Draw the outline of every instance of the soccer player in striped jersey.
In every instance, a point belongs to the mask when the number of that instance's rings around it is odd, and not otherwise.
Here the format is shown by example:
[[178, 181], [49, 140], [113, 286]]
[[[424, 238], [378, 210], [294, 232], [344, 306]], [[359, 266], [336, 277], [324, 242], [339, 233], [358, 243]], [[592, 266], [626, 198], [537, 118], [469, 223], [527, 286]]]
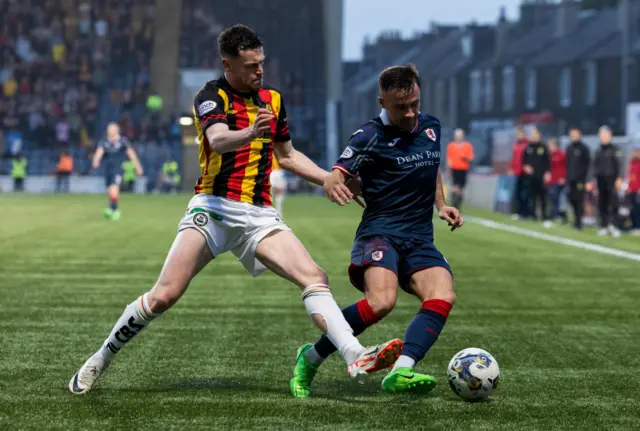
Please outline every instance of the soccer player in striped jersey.
[[106, 139], [101, 140], [95, 153], [92, 162], [92, 169], [98, 169], [101, 163], [104, 162], [105, 170], [105, 182], [109, 199], [109, 207], [104, 210], [104, 214], [105, 218], [113, 220], [119, 220], [121, 215], [118, 206], [120, 190], [120, 185], [122, 181], [122, 163], [127, 156], [133, 163], [138, 176], [142, 176], [143, 172], [142, 167], [135, 153], [128, 140], [124, 137], [120, 135], [120, 129], [117, 123], [110, 123], [107, 128], [107, 134]]
[[[360, 344], [332, 296], [325, 272], [316, 264], [300, 241], [282, 221], [273, 207], [269, 179], [275, 153], [281, 167], [321, 186], [329, 174], [292, 147], [282, 95], [276, 90], [263, 85], [263, 44], [257, 35], [245, 25], [235, 25], [221, 33], [218, 43], [224, 69], [224, 76], [205, 85], [195, 97], [194, 112], [200, 142], [199, 157], [202, 174], [195, 188], [196, 195], [190, 201], [158, 279], [152, 289], [129, 304], [100, 349], [90, 357], [69, 382], [70, 392], [79, 394], [89, 391], [119, 351], [152, 321], [173, 306], [186, 290], [191, 281], [213, 258], [230, 250], [250, 274], [257, 276], [267, 268], [301, 288], [304, 306], [316, 325], [331, 341], [346, 362], [348, 374], [354, 378], [391, 366], [399, 356], [403, 343], [397, 339], [367, 349]], [[351, 190], [344, 184], [343, 193], [353, 198]]]

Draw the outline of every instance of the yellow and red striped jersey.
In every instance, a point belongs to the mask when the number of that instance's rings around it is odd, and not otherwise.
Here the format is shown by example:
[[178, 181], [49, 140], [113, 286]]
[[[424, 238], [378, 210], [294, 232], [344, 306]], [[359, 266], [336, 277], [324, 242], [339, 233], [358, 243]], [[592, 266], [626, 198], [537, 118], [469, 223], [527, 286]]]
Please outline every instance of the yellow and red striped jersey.
[[[194, 116], [199, 138], [199, 159], [201, 170], [201, 175], [195, 187], [195, 194], [210, 194], [256, 205], [271, 206], [272, 202], [271, 189], [269, 178], [274, 163], [273, 148], [274, 143], [289, 141], [290, 137], [285, 108], [281, 94], [275, 89], [266, 87], [252, 93], [241, 93], [230, 86], [226, 79], [222, 78], [209, 82], [197, 93], [194, 104]], [[205, 132], [207, 128], [216, 123], [226, 123], [230, 130], [239, 130], [253, 126], [259, 107], [265, 108], [273, 113], [274, 118], [271, 124], [271, 133], [264, 137], [258, 138], [233, 152], [219, 154], [211, 149]]]

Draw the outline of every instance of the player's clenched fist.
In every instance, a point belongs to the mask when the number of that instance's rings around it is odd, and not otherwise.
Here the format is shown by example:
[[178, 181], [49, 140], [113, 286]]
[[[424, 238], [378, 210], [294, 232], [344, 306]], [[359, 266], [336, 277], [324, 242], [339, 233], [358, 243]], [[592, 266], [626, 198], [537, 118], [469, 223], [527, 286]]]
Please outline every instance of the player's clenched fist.
[[267, 132], [271, 130], [271, 122], [274, 117], [268, 110], [264, 108], [259, 108], [256, 118], [252, 127], [251, 134], [254, 138], [261, 137]]

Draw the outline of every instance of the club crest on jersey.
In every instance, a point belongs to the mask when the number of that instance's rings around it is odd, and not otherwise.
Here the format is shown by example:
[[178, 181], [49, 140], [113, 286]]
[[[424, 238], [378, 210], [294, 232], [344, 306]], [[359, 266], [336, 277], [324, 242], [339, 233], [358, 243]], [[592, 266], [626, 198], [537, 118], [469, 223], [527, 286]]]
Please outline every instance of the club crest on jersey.
[[199, 105], [198, 108], [198, 112], [200, 116], [202, 116], [207, 113], [213, 111], [216, 107], [217, 106], [216, 102], [212, 101], [205, 101]]
[[431, 128], [427, 128], [426, 130], [425, 128], [425, 132], [429, 139], [430, 139], [435, 142], [437, 138], [436, 135], [435, 131]]
[[200, 227], [205, 226], [208, 222], [208, 218], [206, 214], [202, 213], [196, 213], [193, 217], [193, 222], [196, 226]]
[[354, 154], [354, 153], [351, 147], [347, 146], [341, 155], [340, 158], [344, 159], [348, 159], [352, 157]]
[[378, 250], [372, 253], [372, 258], [374, 261], [378, 261], [382, 260], [384, 253], [383, 255], [383, 251]]

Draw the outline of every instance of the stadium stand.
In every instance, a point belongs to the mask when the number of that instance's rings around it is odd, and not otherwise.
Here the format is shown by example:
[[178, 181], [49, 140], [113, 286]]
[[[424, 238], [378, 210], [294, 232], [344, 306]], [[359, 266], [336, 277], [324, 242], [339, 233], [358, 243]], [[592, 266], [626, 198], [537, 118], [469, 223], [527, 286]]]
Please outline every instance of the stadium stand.
[[[180, 51], [180, 66], [184, 68], [208, 68], [221, 69], [216, 40], [220, 32], [226, 27], [241, 22], [253, 28], [259, 33], [265, 44], [267, 59], [265, 66], [265, 81], [281, 90], [285, 100], [291, 130], [297, 147], [316, 159], [323, 157], [323, 146], [313, 145], [312, 142], [324, 142], [325, 96], [325, 48], [322, 15], [322, 2], [318, 0], [307, 1], [302, 9], [297, 0], [276, 0], [265, 2], [242, 0], [231, 2], [220, 0], [184, 0], [182, 12], [182, 31]], [[279, 19], [265, 19], [265, 16], [273, 17], [275, 11]]]
[[68, 146], [74, 158], [77, 173], [85, 173], [89, 168], [91, 154], [97, 140], [101, 137], [108, 122], [119, 121], [124, 134], [137, 144], [137, 150], [142, 153], [144, 163], [148, 153], [154, 159], [155, 148], [143, 148], [174, 138], [179, 132], [167, 118], [164, 122], [148, 108], [150, 76], [149, 67], [153, 44], [155, 0], [49, 0], [0, 0], [0, 80], [3, 92], [0, 96], [0, 139], [4, 144], [4, 157], [0, 170], [7, 172], [11, 154], [24, 153], [29, 161], [28, 175], [48, 174], [54, 170], [60, 148]]

